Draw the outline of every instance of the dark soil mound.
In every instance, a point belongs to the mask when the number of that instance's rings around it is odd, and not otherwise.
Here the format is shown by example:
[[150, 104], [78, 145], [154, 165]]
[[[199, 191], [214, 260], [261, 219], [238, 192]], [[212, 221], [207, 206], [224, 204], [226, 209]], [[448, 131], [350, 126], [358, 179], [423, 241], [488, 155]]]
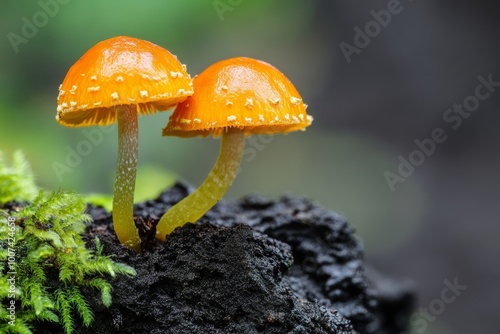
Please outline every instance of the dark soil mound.
[[255, 196], [249, 196], [236, 203], [221, 202], [203, 217], [200, 223], [187, 225], [174, 231], [162, 245], [154, 240], [154, 226], [165, 211], [189, 192], [188, 186], [178, 184], [154, 201], [138, 204], [134, 211], [147, 248], [141, 256], [120, 246], [112, 230], [110, 214], [101, 208], [91, 208], [90, 212], [95, 220], [89, 231], [89, 244], [97, 234], [104, 245], [104, 250], [117, 261], [129, 264], [137, 270], [137, 278], [117, 277], [114, 282], [113, 303], [109, 309], [103, 308], [94, 292], [87, 292], [96, 318], [91, 330], [78, 328], [77, 333], [194, 333], [379, 333], [404, 333], [407, 326], [407, 319], [412, 308], [413, 296], [410, 284], [386, 279], [372, 270], [366, 270], [362, 261], [362, 247], [344, 218], [320, 207], [305, 199], [285, 197], [279, 200], [271, 200]]

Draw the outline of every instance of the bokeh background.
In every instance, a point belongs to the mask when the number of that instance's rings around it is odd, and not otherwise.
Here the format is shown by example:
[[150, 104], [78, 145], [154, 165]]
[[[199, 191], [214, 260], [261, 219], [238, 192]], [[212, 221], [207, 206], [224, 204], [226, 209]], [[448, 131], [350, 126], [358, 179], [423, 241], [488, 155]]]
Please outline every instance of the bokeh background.
[[[127, 35], [152, 41], [176, 54], [193, 76], [215, 61], [241, 55], [262, 59], [276, 66], [295, 83], [316, 121], [306, 132], [276, 136], [266, 142], [255, 142], [249, 146], [256, 154], [244, 155], [241, 172], [227, 195], [227, 199], [237, 199], [249, 192], [273, 197], [288, 193], [308, 197], [348, 218], [365, 244], [366, 260], [385, 274], [414, 279], [418, 293], [417, 309], [438, 305], [446, 280], [468, 286], [464, 292], [426, 323], [413, 321], [413, 333], [498, 333], [499, 295], [500, 180], [499, 125], [500, 90], [493, 92], [455, 131], [443, 119], [446, 110], [475, 93], [479, 75], [500, 82], [499, 16], [496, 3], [492, 1], [420, 1], [402, 0], [388, 23], [374, 30], [366, 45], [346, 57], [340, 45], [355, 45], [356, 26], [363, 30], [377, 13], [397, 4], [396, 0], [353, 2], [346, 1], [256, 0], [158, 0], [142, 1], [60, 0], [20, 1], [7, 0], [0, 3], [0, 148], [8, 157], [17, 149], [23, 149], [31, 163], [39, 185], [49, 189], [69, 189], [84, 193], [110, 194], [113, 188], [117, 146], [116, 129], [103, 133], [103, 139], [69, 171], [57, 174], [53, 163], [66, 164], [68, 152], [87, 139], [82, 128], [66, 128], [55, 123], [57, 89], [70, 66], [89, 48], [99, 41], [118, 35]], [[136, 199], [152, 198], [179, 177], [197, 186], [202, 181], [215, 161], [220, 143], [218, 139], [182, 139], [161, 137], [161, 128], [166, 125], [170, 111], [140, 118], [140, 153]], [[435, 128], [442, 128], [447, 136], [411, 175], [391, 189], [384, 175], [387, 171], [397, 173], [400, 155], [407, 159], [417, 147], [413, 141], [428, 139]], [[14, 34], [25, 40], [16, 45]], [[31, 31], [28, 23], [38, 24]]]

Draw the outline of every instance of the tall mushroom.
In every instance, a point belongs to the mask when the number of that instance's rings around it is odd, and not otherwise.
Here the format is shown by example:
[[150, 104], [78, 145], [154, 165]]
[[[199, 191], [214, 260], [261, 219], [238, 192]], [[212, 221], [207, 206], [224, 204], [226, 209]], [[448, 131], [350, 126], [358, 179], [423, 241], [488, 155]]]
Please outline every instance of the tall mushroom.
[[174, 206], [164, 214], [157, 226], [157, 238], [164, 240], [166, 236], [176, 228], [188, 222], [196, 222], [207, 211], [220, 200], [230, 186], [238, 171], [244, 147], [245, 135], [285, 133], [304, 129], [311, 124], [313, 118], [306, 113], [306, 105], [294, 86], [279, 70], [267, 63], [252, 58], [238, 57], [218, 62], [210, 66], [192, 80], [195, 93], [176, 108], [163, 132], [164, 136], [192, 137], [197, 136], [205, 137], [211, 135], [215, 137], [222, 135], [222, 143], [217, 161], [206, 179], [199, 188]]
[[133, 204], [138, 153], [138, 114], [152, 114], [159, 110], [170, 109], [193, 93], [191, 79], [184, 65], [179, 62], [177, 58], [165, 49], [147, 41], [125, 36], [118, 36], [100, 42], [88, 50], [69, 70], [59, 90], [56, 120], [62, 125], [73, 127], [111, 124], [118, 120], [118, 160], [113, 202], [113, 222], [115, 231], [120, 242], [138, 251], [140, 250], [140, 238], [133, 219]]

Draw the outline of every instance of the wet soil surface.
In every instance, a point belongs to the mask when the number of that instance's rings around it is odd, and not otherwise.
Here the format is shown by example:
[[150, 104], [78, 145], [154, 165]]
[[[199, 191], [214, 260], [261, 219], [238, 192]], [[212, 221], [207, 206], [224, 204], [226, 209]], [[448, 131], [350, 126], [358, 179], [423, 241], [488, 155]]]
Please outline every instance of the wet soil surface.
[[[188, 194], [191, 189], [185, 184], [179, 183], [156, 199], [135, 205], [136, 222], [145, 241], [143, 254], [137, 254], [119, 245], [112, 228], [110, 214], [102, 208], [88, 207], [94, 221], [87, 232], [89, 245], [97, 235], [104, 246], [104, 252], [116, 260], [133, 266], [138, 274], [133, 278], [121, 276], [114, 279], [113, 303], [110, 308], [103, 307], [94, 291], [85, 291], [96, 317], [91, 329], [77, 328], [76, 333], [173, 333], [177, 334], [204, 333], [292, 333], [371, 333], [388, 334], [405, 333], [414, 301], [411, 282], [387, 278], [363, 264], [361, 243], [354, 234], [354, 230], [343, 217], [322, 208], [307, 199], [287, 197], [272, 200], [257, 196], [249, 196], [237, 202], [221, 201], [196, 224], [188, 224], [175, 230], [163, 244], [154, 240], [155, 225], [166, 210]], [[44, 328], [40, 333], [58, 333], [57, 328]]]

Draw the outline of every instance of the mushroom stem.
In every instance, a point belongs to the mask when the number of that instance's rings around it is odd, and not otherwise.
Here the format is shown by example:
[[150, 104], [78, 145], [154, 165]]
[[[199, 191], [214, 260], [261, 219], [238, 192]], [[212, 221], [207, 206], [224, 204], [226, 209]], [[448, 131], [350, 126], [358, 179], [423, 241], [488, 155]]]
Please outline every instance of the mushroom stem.
[[175, 205], [163, 215], [156, 227], [157, 238], [161, 240], [165, 240], [167, 234], [171, 233], [174, 229], [183, 225], [188, 222], [194, 223], [199, 219], [220, 200], [231, 185], [238, 172], [239, 167], [243, 151], [245, 140], [244, 132], [236, 129], [230, 129], [222, 134], [222, 141], [218, 158], [214, 166], [205, 180], [199, 188]]
[[113, 225], [118, 238], [121, 244], [128, 246], [139, 252], [140, 250], [140, 238], [133, 217], [133, 206], [136, 175], [136, 171], [138, 156], [138, 119], [135, 107], [129, 106], [117, 106], [116, 109], [118, 121], [118, 159], [113, 201]]

